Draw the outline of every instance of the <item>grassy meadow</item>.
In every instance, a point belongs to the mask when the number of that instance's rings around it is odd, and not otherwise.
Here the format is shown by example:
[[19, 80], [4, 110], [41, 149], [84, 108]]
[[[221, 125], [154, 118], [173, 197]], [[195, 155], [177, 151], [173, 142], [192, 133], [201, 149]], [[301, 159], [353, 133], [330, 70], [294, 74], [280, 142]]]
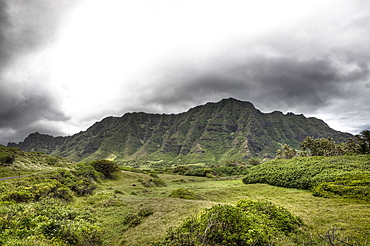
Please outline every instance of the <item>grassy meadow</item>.
[[[80, 198], [75, 202], [75, 206], [85, 208], [90, 207], [101, 221], [103, 227], [106, 231], [103, 241], [103, 245], [147, 245], [163, 237], [171, 227], [177, 226], [189, 216], [217, 204], [235, 204], [242, 199], [269, 201], [288, 210], [302, 219], [313, 239], [320, 245], [331, 245], [323, 239], [318, 239], [319, 235], [324, 238], [327, 233], [334, 229], [336, 235], [349, 242], [355, 241], [360, 245], [366, 245], [368, 235], [370, 231], [370, 206], [368, 202], [356, 199], [347, 199], [314, 197], [310, 191], [297, 189], [277, 187], [265, 184], [244, 184], [241, 179], [236, 177], [220, 180], [209, 178], [162, 174], [157, 175], [166, 183], [167, 187], [145, 187], [145, 181], [152, 179], [149, 174], [121, 171], [111, 180], [105, 180], [97, 190], [94, 196], [87, 198]], [[172, 191], [180, 188], [185, 188], [195, 192], [199, 200], [189, 200], [169, 197]], [[151, 214], [146, 217], [140, 217], [140, 221], [135, 224], [128, 223], [127, 218], [137, 215], [144, 210], [150, 210]]]
[[[368, 245], [370, 240], [369, 166], [370, 162], [369, 155], [330, 157], [303, 157], [286, 160], [274, 160], [254, 166], [200, 167], [191, 171], [194, 176], [182, 175], [174, 173], [158, 172], [125, 167], [111, 166], [112, 162], [106, 160], [89, 163], [74, 163], [58, 157], [53, 157], [37, 152], [24, 152], [14, 148], [0, 147], [3, 162], [0, 166], [0, 177], [18, 176], [28, 174], [29, 176], [0, 181], [0, 245], [51, 245], [55, 246], [68, 245], [105, 245], [110, 246], [123, 245], [130, 246], [155, 245], [166, 236], [170, 230], [184, 224], [190, 218], [218, 205], [237, 205], [240, 200], [251, 200], [263, 202], [270, 202], [285, 209], [302, 220], [304, 224], [301, 229], [305, 233], [299, 245]], [[298, 245], [294, 238], [283, 237], [273, 241], [272, 245]], [[234, 167], [239, 176], [228, 176]], [[185, 195], [189, 199], [178, 198]]]

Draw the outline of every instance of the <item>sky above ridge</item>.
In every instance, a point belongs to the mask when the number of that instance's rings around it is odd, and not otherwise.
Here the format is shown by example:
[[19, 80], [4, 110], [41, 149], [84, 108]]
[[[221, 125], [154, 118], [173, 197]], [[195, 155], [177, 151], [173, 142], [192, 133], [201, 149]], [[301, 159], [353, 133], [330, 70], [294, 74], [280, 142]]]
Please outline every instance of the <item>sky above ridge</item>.
[[257, 1], [239, 0], [63, 0], [0, 0], [0, 144], [23, 141], [30, 133], [37, 132], [58, 136], [70, 135], [86, 129], [94, 123], [108, 116], [121, 116], [127, 112], [140, 111], [151, 113], [178, 113], [208, 102], [216, 102], [229, 97], [251, 102], [262, 112], [280, 111], [291, 112], [321, 119], [334, 129], [356, 134], [370, 126], [370, 1], [356, 0], [303, 0], [263, 0]]

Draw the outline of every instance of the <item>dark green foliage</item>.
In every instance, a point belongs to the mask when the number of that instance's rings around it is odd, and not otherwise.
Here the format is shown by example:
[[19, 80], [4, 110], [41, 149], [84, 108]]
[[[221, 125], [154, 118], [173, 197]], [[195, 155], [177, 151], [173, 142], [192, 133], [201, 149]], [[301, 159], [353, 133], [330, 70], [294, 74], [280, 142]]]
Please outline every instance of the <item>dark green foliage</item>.
[[178, 189], [173, 191], [169, 196], [169, 197], [185, 199], [194, 200], [198, 200], [202, 198], [194, 193], [194, 192], [184, 188], [180, 188]]
[[307, 189], [313, 188], [316, 195], [328, 196], [328, 192], [334, 194], [344, 194], [347, 196], [366, 197], [366, 192], [369, 188], [368, 177], [370, 170], [370, 155], [354, 156], [348, 154], [343, 156], [327, 157], [297, 157], [289, 160], [283, 159], [279, 159], [267, 162], [249, 169], [248, 174], [243, 178], [243, 182], [247, 184], [254, 183], [265, 183], [277, 186], [292, 188]]
[[187, 172], [187, 171], [191, 169], [191, 167], [187, 165], [179, 165], [175, 167], [173, 171], [175, 173], [183, 174]]
[[152, 181], [150, 182], [153, 182], [155, 186], [160, 187], [164, 187], [168, 186], [166, 184], [162, 179], [158, 178], [154, 178], [150, 180]]
[[369, 130], [365, 130], [360, 133], [360, 134], [355, 136], [355, 140], [358, 142], [359, 148], [359, 152], [363, 154], [370, 154], [370, 132]]
[[92, 214], [85, 210], [83, 211], [72, 208], [54, 199], [50, 199], [32, 203], [27, 203], [0, 205], [0, 245], [6, 244], [7, 245], [29, 245], [90, 245], [101, 245], [102, 241], [102, 229]]
[[110, 178], [113, 173], [119, 170], [119, 167], [117, 163], [109, 160], [98, 160], [88, 163], [90, 164], [99, 172], [103, 174], [106, 178]]
[[211, 167], [193, 166], [180, 166], [175, 168], [173, 172], [188, 176], [209, 177], [216, 177], [235, 176], [242, 175], [246, 174], [246, 170], [250, 167], [242, 165], [228, 165], [224, 166], [220, 165], [212, 165]]
[[290, 212], [283, 208], [277, 207], [270, 203], [266, 202], [257, 202], [249, 200], [240, 200], [236, 206], [228, 205], [216, 205], [200, 214], [191, 217], [178, 227], [169, 231], [166, 236], [161, 242], [158, 242], [154, 245], [172, 245], [176, 246], [185, 245], [193, 246], [202, 245], [226, 246], [230, 245], [274, 245], [287, 238], [299, 244], [298, 240], [296, 236], [300, 234], [302, 239], [304, 234], [300, 228], [303, 224], [300, 219], [293, 216]]
[[13, 163], [15, 158], [15, 156], [11, 154], [2, 152], [0, 152], [0, 165], [9, 165]]
[[159, 187], [165, 187], [167, 186], [165, 182], [162, 179], [158, 178], [153, 178], [146, 180], [138, 179], [138, 180], [144, 187], [148, 188], [156, 186]]
[[356, 154], [361, 153], [360, 149], [360, 145], [358, 144], [351, 138], [346, 142], [348, 143], [342, 143], [338, 144], [331, 138], [330, 137], [326, 138], [319, 138], [315, 139], [311, 137], [306, 137], [304, 141], [301, 142], [300, 147], [310, 155], [313, 156], [335, 156], [347, 154]]
[[189, 176], [193, 176], [206, 177], [208, 173], [209, 174], [214, 175], [216, 174], [214, 170], [210, 168], [193, 168], [191, 169], [190, 169], [184, 173], [184, 175]]

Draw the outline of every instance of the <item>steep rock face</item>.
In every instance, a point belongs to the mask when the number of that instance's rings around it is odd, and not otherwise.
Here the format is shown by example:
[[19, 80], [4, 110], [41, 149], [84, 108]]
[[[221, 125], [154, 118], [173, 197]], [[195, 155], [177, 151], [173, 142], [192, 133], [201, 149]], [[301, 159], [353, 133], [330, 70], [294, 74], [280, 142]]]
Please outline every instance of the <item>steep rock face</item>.
[[170, 158], [190, 162], [217, 162], [232, 158], [242, 159], [251, 156], [274, 155], [281, 144], [289, 144], [294, 147], [298, 147], [300, 142], [307, 136], [318, 137], [332, 137], [336, 142], [345, 141], [353, 135], [332, 130], [324, 121], [314, 118], [307, 118], [302, 115], [296, 115], [292, 113], [285, 115], [281, 112], [263, 113], [258, 110], [249, 102], [245, 102], [230, 98], [216, 103], [209, 103], [191, 109], [185, 113], [168, 115], [162, 114], [128, 113], [121, 117], [108, 117], [96, 123], [85, 131], [68, 137], [54, 137], [37, 133], [30, 134], [24, 141], [18, 144], [11, 143], [7, 146], [17, 147], [27, 151], [39, 151], [68, 158], [75, 161], [84, 161], [112, 157], [119, 161], [141, 158], [156, 160], [163, 158]]

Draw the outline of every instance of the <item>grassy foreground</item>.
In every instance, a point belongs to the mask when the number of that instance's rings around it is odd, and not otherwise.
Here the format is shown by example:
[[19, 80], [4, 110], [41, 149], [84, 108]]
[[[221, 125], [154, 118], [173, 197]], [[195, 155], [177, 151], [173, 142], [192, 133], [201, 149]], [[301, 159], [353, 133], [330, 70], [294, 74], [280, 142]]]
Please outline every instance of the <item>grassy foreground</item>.
[[[333, 233], [344, 241], [354, 241], [359, 245], [366, 245], [366, 241], [370, 233], [370, 206], [369, 202], [353, 199], [347, 199], [314, 197], [310, 191], [272, 186], [265, 184], [243, 184], [241, 178], [224, 180], [219, 180], [206, 178], [164, 174], [158, 174], [159, 178], [165, 182], [167, 186], [157, 186], [152, 184], [153, 177], [148, 174], [123, 171], [117, 173], [115, 179], [105, 181], [99, 187], [94, 196], [79, 198], [75, 201], [74, 206], [82, 208], [90, 208], [100, 220], [105, 231], [103, 245], [148, 245], [164, 236], [167, 230], [178, 225], [188, 217], [193, 214], [217, 204], [235, 204], [241, 199], [247, 199], [269, 201], [279, 206], [284, 207], [303, 220], [313, 238], [319, 239], [321, 245], [330, 245], [328, 241], [332, 240], [328, 232]], [[169, 197], [172, 192], [179, 188], [185, 188], [195, 192], [199, 200], [188, 200]]]

